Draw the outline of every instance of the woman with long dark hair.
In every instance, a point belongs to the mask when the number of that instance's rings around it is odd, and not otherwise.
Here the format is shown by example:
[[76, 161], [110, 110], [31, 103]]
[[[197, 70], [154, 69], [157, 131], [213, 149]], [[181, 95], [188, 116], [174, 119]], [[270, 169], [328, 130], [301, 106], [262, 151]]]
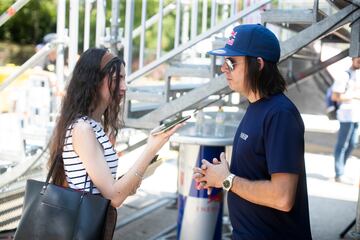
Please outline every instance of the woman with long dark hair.
[[[123, 107], [126, 89], [124, 63], [121, 59], [104, 49], [93, 48], [88, 50], [81, 55], [75, 67], [64, 98], [62, 104], [59, 118], [51, 142], [49, 166], [55, 161], [58, 161], [52, 177], [53, 183], [82, 191], [90, 191], [90, 180], [94, 184], [93, 193], [100, 194], [111, 201], [112, 206], [119, 207], [128, 196], [135, 193], [141, 182], [143, 174], [159, 149], [167, 142], [169, 138], [181, 125], [175, 127], [167, 132], [155, 136], [150, 135], [145, 150], [126, 174], [120, 180], [115, 180], [118, 158], [110, 139], [115, 139], [122, 125]], [[86, 173], [88, 177], [85, 183]]]

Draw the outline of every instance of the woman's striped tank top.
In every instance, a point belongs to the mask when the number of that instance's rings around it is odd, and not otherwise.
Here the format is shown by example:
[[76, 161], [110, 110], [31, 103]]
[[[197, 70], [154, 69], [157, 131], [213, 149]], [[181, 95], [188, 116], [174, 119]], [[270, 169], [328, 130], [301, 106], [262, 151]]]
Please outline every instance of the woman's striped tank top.
[[[64, 168], [67, 182], [71, 188], [81, 190], [90, 191], [90, 177], [88, 176], [86, 184], [85, 183], [86, 172], [83, 164], [81, 160], [74, 150], [72, 143], [72, 135], [73, 123], [68, 128], [66, 133], [65, 138], [62, 156], [64, 164]], [[107, 163], [114, 178], [116, 177], [117, 168], [118, 164], [118, 158], [116, 152], [113, 147], [101, 124], [90, 118], [85, 116], [74, 121], [74, 123], [82, 121], [88, 122], [92, 127], [97, 139], [101, 145], [104, 151], [104, 157]], [[94, 184], [93, 190], [93, 194], [98, 194], [100, 193]]]

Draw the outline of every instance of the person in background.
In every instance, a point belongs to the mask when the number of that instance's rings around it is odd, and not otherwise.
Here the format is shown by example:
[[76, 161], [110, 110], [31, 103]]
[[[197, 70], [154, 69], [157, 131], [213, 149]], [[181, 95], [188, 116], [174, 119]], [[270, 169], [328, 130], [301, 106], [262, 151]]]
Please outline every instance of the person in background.
[[[156, 154], [174, 132], [179, 128], [181, 124], [168, 131], [155, 136], [150, 135], [146, 146], [143, 152], [126, 174], [117, 180], [116, 176], [118, 164], [117, 154], [109, 139], [115, 139], [122, 125], [123, 109], [123, 103], [126, 91], [124, 61], [107, 50], [93, 47], [82, 54], [75, 67], [62, 102], [60, 114], [51, 141], [49, 165], [56, 161], [57, 163], [52, 178], [52, 182], [57, 185], [69, 187], [80, 191], [90, 191], [90, 181], [94, 186], [92, 194], [100, 194], [111, 201], [111, 205], [115, 208], [120, 206], [128, 196], [134, 194], [142, 182], [145, 171]], [[107, 235], [107, 239], [111, 239], [116, 221], [116, 212], [113, 208], [115, 216], [111, 223], [112, 227]]]
[[354, 148], [358, 142], [358, 130], [360, 118], [360, 70], [360, 57], [354, 57], [352, 60], [352, 64], [349, 69], [343, 72], [335, 81], [332, 87], [332, 100], [339, 103], [339, 108], [337, 111], [337, 119], [340, 123], [340, 127], [338, 132], [336, 145], [334, 150], [335, 168], [335, 181], [338, 182], [348, 184], [353, 184], [352, 180], [344, 176], [344, 170], [346, 162]]
[[[40, 59], [37, 63], [37, 66], [44, 70], [51, 72], [55, 72], [56, 62], [56, 56], [57, 58], [56, 52], [56, 48], [54, 48], [45, 56]], [[36, 45], [35, 50], [37, 52], [41, 50], [45, 45], [55, 40], [57, 37], [55, 33], [48, 33], [50, 34], [46, 34], [43, 39], [42, 42]]]
[[234, 28], [224, 48], [212, 50], [209, 54], [225, 57], [221, 68], [231, 89], [246, 97], [250, 103], [234, 137], [232, 157], [230, 168], [224, 153], [220, 154], [220, 160], [215, 158], [212, 163], [204, 159], [200, 168], [195, 166], [193, 177], [198, 184], [199, 188], [222, 188], [228, 192], [228, 200], [229, 215], [233, 228], [232, 239], [239, 240], [282, 240], [305, 240], [312, 239], [310, 228], [308, 202], [304, 156], [304, 125], [299, 112], [296, 107], [283, 93], [286, 89], [286, 84], [277, 67], [280, 56], [280, 47], [276, 36], [268, 29], [258, 24], [238, 25]]

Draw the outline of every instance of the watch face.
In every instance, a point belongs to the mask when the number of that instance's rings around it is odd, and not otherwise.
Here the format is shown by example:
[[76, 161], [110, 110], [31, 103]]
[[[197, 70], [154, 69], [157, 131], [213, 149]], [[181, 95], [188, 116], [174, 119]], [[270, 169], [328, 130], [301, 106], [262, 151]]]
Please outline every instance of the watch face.
[[223, 183], [224, 188], [229, 188], [230, 186], [230, 181], [229, 180], [225, 180]]

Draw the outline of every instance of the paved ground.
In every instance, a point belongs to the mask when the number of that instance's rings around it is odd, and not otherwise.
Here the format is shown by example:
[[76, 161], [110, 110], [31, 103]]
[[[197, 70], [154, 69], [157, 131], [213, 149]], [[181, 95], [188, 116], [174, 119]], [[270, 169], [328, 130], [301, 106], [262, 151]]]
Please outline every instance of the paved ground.
[[[308, 187], [310, 214], [310, 218], [313, 237], [315, 240], [338, 239], [339, 234], [348, 226], [355, 217], [358, 194], [358, 189], [357, 185], [350, 186], [334, 182], [333, 177], [333, 160], [331, 156], [316, 154], [306, 154], [307, 181]], [[347, 168], [348, 175], [352, 176], [354, 179], [358, 178], [358, 172], [360, 168], [360, 160], [356, 158], [351, 158], [348, 163]]]
[[[355, 185], [345, 185], [334, 182], [333, 177], [333, 161], [331, 156], [322, 154], [306, 153], [306, 161], [310, 214], [311, 227], [314, 240], [324, 240], [339, 239], [339, 235], [355, 217], [358, 193], [358, 187]], [[136, 212], [150, 207], [156, 204], [160, 205], [156, 209], [149, 213], [144, 215], [137, 220], [121, 228], [116, 232], [115, 239], [130, 239], [128, 240], [152, 239], [161, 232], [176, 225], [177, 211], [175, 202], [170, 199], [175, 199], [176, 181], [176, 161], [172, 160], [166, 162], [158, 168], [153, 176], [146, 180], [137, 195], [130, 198], [125, 205], [119, 212], [119, 221]], [[360, 159], [354, 157], [349, 160], [346, 170], [349, 176], [357, 179], [358, 171], [360, 168]], [[174, 239], [169, 237], [167, 239]]]
[[[306, 152], [305, 157], [306, 165], [311, 227], [314, 240], [334, 240], [339, 239], [339, 235], [355, 218], [359, 190], [360, 150], [356, 149], [353, 157], [349, 159], [346, 168], [346, 174], [354, 179], [355, 185], [347, 185], [334, 182], [333, 177], [334, 161], [332, 155], [333, 147], [336, 140], [336, 131], [338, 126], [336, 122], [327, 121], [326, 118], [315, 116], [303, 116], [306, 127], [305, 139], [306, 143]], [[159, 155], [165, 159], [155, 171], [153, 175], [145, 179], [137, 194], [128, 198], [124, 205], [119, 209], [118, 224], [114, 239], [136, 240], [157, 239], [169, 240], [176, 239], [177, 208], [176, 203], [177, 177], [177, 151], [167, 151], [165, 146]], [[126, 155], [120, 159], [119, 165], [125, 169], [130, 166], [137, 157], [141, 149]], [[229, 239], [229, 226], [225, 217], [223, 228], [223, 240]], [[6, 233], [1, 235], [0, 239], [9, 239]]]
[[[307, 152], [305, 156], [306, 160], [307, 180], [309, 197], [310, 217], [313, 240], [332, 240], [339, 239], [339, 235], [351, 222], [355, 218], [358, 195], [358, 188], [360, 164], [360, 159], [356, 157], [349, 159], [346, 169], [346, 174], [354, 179], [354, 185], [347, 185], [334, 182], [333, 177], [333, 158], [331, 154], [336, 137], [336, 123], [327, 121], [319, 123], [323, 127], [315, 127], [307, 123], [306, 141], [306, 148]], [[137, 194], [129, 198], [124, 205], [119, 210], [119, 226], [115, 234], [114, 239], [139, 240], [146, 239], [176, 239], [176, 231], [175, 231], [177, 215], [176, 202], [177, 171], [176, 152], [167, 151], [163, 150], [159, 155], [168, 159], [159, 166], [151, 177], [145, 179]], [[128, 164], [136, 157], [137, 153], [132, 153], [121, 160], [124, 165]], [[223, 231], [227, 233], [228, 227], [224, 225]], [[360, 156], [358, 149], [354, 155]], [[222, 239], [229, 239], [225, 235]], [[306, 123], [309, 119], [305, 117]], [[309, 120], [314, 123], [313, 119]]]

